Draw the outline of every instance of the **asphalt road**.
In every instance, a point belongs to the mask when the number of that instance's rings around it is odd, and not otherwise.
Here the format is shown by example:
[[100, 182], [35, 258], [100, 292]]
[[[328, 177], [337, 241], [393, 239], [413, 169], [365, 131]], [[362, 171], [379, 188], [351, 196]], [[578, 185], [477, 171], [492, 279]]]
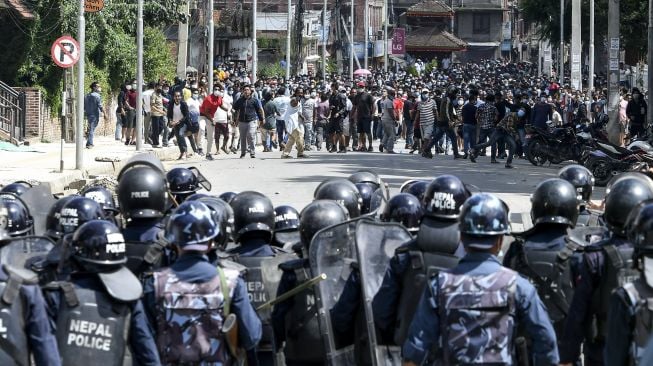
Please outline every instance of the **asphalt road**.
[[[184, 162], [167, 162], [168, 167], [179, 166], [197, 166], [213, 185], [212, 193], [217, 194], [227, 191], [236, 191], [255, 190], [263, 193], [270, 197], [275, 205], [290, 204], [299, 210], [312, 200], [314, 190], [321, 181], [331, 177], [345, 177], [361, 169], [376, 171], [389, 184], [392, 194], [397, 193], [402, 183], [409, 179], [430, 178], [443, 174], [454, 174], [466, 183], [476, 186], [481, 191], [495, 193], [508, 203], [512, 213], [530, 212], [529, 196], [540, 181], [555, 176], [561, 165], [535, 167], [526, 160], [514, 159], [514, 169], [505, 169], [502, 160], [500, 164], [490, 164], [489, 157], [479, 157], [476, 164], [466, 160], [453, 160], [452, 155], [438, 155], [431, 159], [409, 154], [401, 149], [399, 154], [391, 155], [377, 152], [371, 153], [348, 152], [344, 154], [311, 151], [309, 159], [280, 159], [281, 153], [276, 151], [265, 153], [258, 151], [254, 160], [248, 156], [240, 159], [239, 154], [217, 155], [215, 161], [207, 161], [204, 157], [194, 156]], [[603, 190], [596, 190], [593, 199], [602, 199]], [[292, 151], [292, 156], [296, 156], [296, 151]]]

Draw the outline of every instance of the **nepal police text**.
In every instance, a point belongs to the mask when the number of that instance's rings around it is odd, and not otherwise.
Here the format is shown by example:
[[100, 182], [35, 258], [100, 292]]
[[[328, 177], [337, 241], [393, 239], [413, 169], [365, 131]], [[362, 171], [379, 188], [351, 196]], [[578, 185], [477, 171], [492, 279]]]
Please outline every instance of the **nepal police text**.
[[455, 210], [456, 204], [453, 194], [449, 193], [439, 192], [435, 192], [433, 198], [431, 202], [431, 207], [436, 209], [451, 210]]
[[110, 326], [105, 324], [92, 322], [83, 320], [78, 320], [72, 319], [69, 325], [69, 332], [67, 340], [68, 345], [105, 351], [111, 351], [111, 340], [112, 336]]

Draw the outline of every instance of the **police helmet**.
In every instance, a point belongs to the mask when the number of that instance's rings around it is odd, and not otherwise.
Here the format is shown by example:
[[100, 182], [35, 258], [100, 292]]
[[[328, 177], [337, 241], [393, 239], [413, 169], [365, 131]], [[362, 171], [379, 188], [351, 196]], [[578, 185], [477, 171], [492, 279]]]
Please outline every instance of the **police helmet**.
[[2, 201], [7, 211], [6, 214], [6, 230], [10, 237], [14, 237], [27, 236], [33, 234], [33, 227], [34, 221], [25, 203], [16, 195], [9, 193], [3, 193], [0, 197], [0, 201]]
[[165, 228], [166, 239], [170, 242], [185, 250], [205, 251], [209, 249], [209, 242], [220, 233], [215, 221], [215, 215], [204, 203], [197, 201], [192, 201], [183, 203], [174, 210], [171, 214]]
[[331, 200], [318, 199], [307, 205], [300, 213], [300, 236], [301, 242], [307, 250], [315, 234], [319, 231], [325, 228], [349, 220], [348, 212], [344, 206]]
[[653, 255], [653, 200], [647, 200], [640, 203], [629, 215], [626, 221], [625, 227], [628, 240], [634, 247], [636, 256], [646, 255], [650, 256]]
[[175, 198], [178, 204], [179, 203], [183, 202], [188, 196], [193, 194], [200, 189], [199, 183], [197, 178], [190, 169], [179, 167], [171, 170], [166, 175], [166, 180], [168, 181], [170, 192]]
[[382, 194], [383, 190], [380, 188], [375, 188], [376, 186], [374, 184], [365, 182], [367, 183], [356, 183], [355, 185], [358, 190], [361, 197], [362, 202], [361, 207], [361, 214], [364, 215], [369, 213], [374, 210], [372, 210], [372, 201], [375, 191], [379, 190], [378, 194]]
[[590, 170], [583, 166], [577, 164], [573, 164], [564, 167], [558, 171], [559, 178], [569, 182], [575, 187], [576, 193], [580, 201], [588, 202], [591, 198], [592, 193], [595, 182], [593, 175]]
[[324, 199], [328, 199], [333, 200], [342, 205], [346, 208], [351, 218], [360, 217], [362, 200], [361, 196], [355, 184], [345, 179], [332, 179], [321, 184], [316, 190], [314, 196], [315, 200]]
[[163, 173], [149, 166], [137, 166], [126, 171], [120, 176], [117, 191], [119, 206], [122, 214], [125, 218], [130, 219], [162, 218], [168, 206], [167, 199], [167, 184]]
[[401, 193], [391, 198], [385, 207], [384, 211], [381, 215], [381, 220], [385, 222], [396, 222], [401, 224], [413, 233], [418, 231], [424, 212], [424, 211], [420, 202], [415, 196], [407, 193]]
[[214, 197], [212, 196], [207, 194], [201, 193], [195, 193], [187, 197], [185, 201], [195, 201], [200, 200], [204, 198], [210, 197]]
[[606, 198], [610, 192], [614, 184], [623, 179], [632, 178], [638, 179], [649, 186], [653, 187], [653, 179], [644, 174], [640, 172], [626, 172], [618, 175], [610, 179], [610, 180], [606, 185]]
[[228, 203], [231, 203], [231, 200], [239, 193], [235, 192], [227, 191], [229, 192], [225, 192], [219, 195], [219, 198]]
[[76, 260], [102, 266], [115, 266], [124, 264], [127, 260], [125, 252], [125, 242], [119, 228], [113, 223], [103, 220], [90, 220], [81, 225], [73, 234], [72, 241], [73, 256]]
[[61, 209], [59, 219], [60, 224], [63, 235], [74, 233], [81, 225], [92, 220], [104, 220], [105, 216], [101, 206], [94, 200], [86, 197], [76, 196], [66, 203]]
[[632, 210], [641, 202], [653, 198], [653, 187], [640, 178], [632, 177], [627, 177], [616, 181], [612, 186], [610, 192], [606, 195], [605, 204], [604, 219], [608, 228], [617, 235], [621, 236], [625, 236], [625, 221]]
[[8, 221], [8, 210], [3, 200], [0, 200], [0, 242], [1, 242], [10, 238], [9, 234], [7, 233]]
[[240, 241], [244, 234], [253, 233], [264, 233], [267, 241], [271, 241], [275, 222], [274, 208], [269, 198], [258, 192], [250, 191], [246, 191], [238, 194], [231, 200], [230, 204], [234, 212], [234, 238], [236, 242]]
[[430, 181], [424, 180], [418, 180], [413, 182], [406, 186], [405, 190], [401, 190], [401, 193], [408, 193], [418, 198], [423, 205], [424, 200], [424, 196], [429, 186]]
[[102, 208], [105, 212], [105, 214], [109, 214], [116, 215], [119, 211], [117, 207], [112, 193], [106, 188], [102, 186], [90, 186], [83, 189], [80, 193], [80, 195], [85, 197], [90, 198], [99, 203]]
[[349, 176], [348, 179], [351, 182], [355, 184], [362, 183], [369, 183], [373, 185], [375, 190], [379, 188], [383, 188], [387, 193], [387, 187], [379, 175], [371, 171], [361, 170]]
[[275, 207], [275, 218], [274, 237], [276, 244], [282, 246], [286, 243], [296, 243], [300, 240], [299, 235], [300, 217], [299, 213], [295, 208], [285, 205]]
[[63, 234], [63, 228], [60, 222], [61, 211], [64, 206], [74, 198], [80, 196], [76, 195], [68, 195], [70, 196], [65, 196], [59, 199], [53, 204], [48, 213], [46, 217], [46, 230], [45, 235], [55, 240], [57, 240], [61, 238]]
[[[234, 215], [233, 210], [229, 204], [219, 198], [207, 195], [196, 200], [203, 203], [212, 211], [212, 213], [216, 224], [219, 230], [218, 235], [213, 240], [215, 247], [222, 249], [226, 248], [229, 240], [233, 240]], [[185, 201], [189, 203], [189, 200]]]
[[16, 195], [19, 196], [26, 192], [28, 189], [32, 187], [32, 185], [26, 182], [22, 181], [17, 181], [4, 186], [0, 191], [0, 193], [11, 193]]
[[510, 233], [509, 214], [508, 209], [504, 202], [492, 194], [484, 193], [479, 193], [473, 195], [467, 199], [460, 209], [459, 222], [460, 233], [472, 236], [496, 236]]
[[536, 188], [531, 198], [532, 207], [531, 212], [531, 217], [534, 225], [549, 223], [560, 224], [564, 224], [570, 226], [574, 226], [579, 214], [578, 205], [578, 200], [575, 187], [568, 181], [558, 178], [551, 178], [540, 183]]
[[460, 212], [460, 208], [466, 200], [471, 194], [460, 179], [452, 175], [440, 175], [430, 182], [424, 195], [422, 202], [425, 209], [425, 215], [445, 219], [457, 219]]

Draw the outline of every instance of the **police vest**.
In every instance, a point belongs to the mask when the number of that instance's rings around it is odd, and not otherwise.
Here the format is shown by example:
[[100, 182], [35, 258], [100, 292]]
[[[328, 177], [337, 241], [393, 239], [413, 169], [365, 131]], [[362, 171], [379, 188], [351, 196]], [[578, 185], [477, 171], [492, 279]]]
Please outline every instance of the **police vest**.
[[56, 320], [56, 337], [62, 362], [65, 366], [70, 364], [87, 365], [97, 364], [118, 366], [131, 364], [131, 360], [126, 356], [126, 352], [130, 326], [131, 310], [129, 304], [117, 302], [104, 292], [76, 287], [70, 283], [59, 283], [64, 299]]
[[609, 309], [609, 304], [612, 293], [615, 289], [633, 281], [640, 277], [640, 273], [634, 268], [632, 259], [633, 253], [633, 247], [627, 243], [617, 246], [610, 244], [603, 245], [597, 249], [603, 250], [605, 261], [605, 271], [598, 289], [595, 290], [592, 300], [592, 311], [596, 325], [596, 332], [592, 337], [599, 341], [603, 341], [607, 334], [607, 317]]
[[600, 221], [600, 215], [598, 212], [591, 210], [583, 210], [578, 216], [576, 226], [590, 226], [592, 227], [601, 226]]
[[9, 365], [26, 366], [30, 365], [29, 350], [29, 346], [25, 330], [25, 315], [24, 302], [20, 297], [20, 290], [24, 280], [21, 277], [10, 272], [7, 281], [0, 281], [0, 292], [2, 295], [0, 303], [0, 365]]
[[[310, 288], [298, 294], [293, 297], [293, 307], [286, 315], [285, 321], [286, 343], [284, 352], [286, 359], [298, 363], [323, 363], [326, 359], [326, 352], [324, 343], [320, 329], [318, 317], [318, 305], [315, 294], [314, 289]], [[300, 285], [310, 279], [311, 275], [310, 270], [303, 264], [308, 261], [302, 259], [283, 263], [278, 267], [284, 271], [290, 271], [295, 273], [297, 281], [296, 286]]]
[[149, 274], [167, 264], [164, 260], [167, 248], [169, 247], [169, 243], [163, 238], [162, 231], [160, 231], [157, 236], [145, 242], [125, 242], [125, 254], [127, 258], [127, 263], [124, 265], [138, 277], [142, 278], [144, 274]]
[[538, 294], [548, 310], [552, 323], [558, 323], [566, 319], [573, 294], [573, 278], [570, 260], [579, 248], [572, 243], [567, 243], [561, 250], [536, 250], [525, 247], [523, 239], [518, 239], [512, 245], [518, 245], [518, 251], [510, 267], [527, 277], [537, 290]]
[[438, 295], [433, 297], [437, 302], [437, 309], [441, 320], [440, 324], [442, 351], [442, 358], [445, 364], [451, 365], [470, 364], [487, 364], [506, 365], [513, 364], [514, 335], [516, 314], [515, 300], [517, 273], [502, 266], [497, 272], [486, 275], [471, 276], [463, 274], [457, 275], [445, 270], [438, 274], [438, 290]]
[[637, 365], [647, 344], [653, 329], [653, 289], [643, 279], [640, 278], [630, 283], [624, 285], [623, 288], [628, 296], [628, 307], [634, 310], [635, 318], [635, 326], [633, 336], [633, 343], [631, 347], [630, 361], [629, 365]]
[[224, 291], [222, 275], [216, 275], [212, 280], [202, 283], [191, 283], [181, 281], [169, 267], [153, 274], [154, 279], [156, 310], [157, 347], [163, 364], [188, 364], [217, 363], [225, 365], [230, 364], [231, 359], [222, 327], [225, 318], [224, 309], [226, 293], [232, 299], [239, 273], [232, 270], [223, 269], [225, 286], [229, 288]]
[[397, 310], [397, 317], [395, 325], [394, 341], [396, 345], [403, 345], [406, 339], [409, 328], [421, 297], [423, 293], [428, 280], [436, 276], [440, 271], [453, 268], [458, 264], [459, 258], [449, 254], [443, 253], [437, 253], [423, 252], [419, 250], [412, 250], [407, 246], [402, 246], [395, 251], [396, 256], [405, 255], [409, 256], [409, 265], [407, 269], [403, 274], [401, 279], [402, 287], [401, 295]]

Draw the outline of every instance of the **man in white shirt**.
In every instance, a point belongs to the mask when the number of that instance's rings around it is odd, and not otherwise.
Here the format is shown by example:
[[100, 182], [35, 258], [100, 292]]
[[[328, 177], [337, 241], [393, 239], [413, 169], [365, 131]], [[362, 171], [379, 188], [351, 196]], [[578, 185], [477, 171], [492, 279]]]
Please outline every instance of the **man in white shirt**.
[[277, 97], [274, 98], [273, 101], [277, 106], [277, 108], [282, 118], [276, 121], [276, 125], [278, 140], [282, 149], [285, 147], [284, 141], [286, 133], [287, 134], [291, 132], [285, 130], [285, 122], [283, 118], [290, 102], [290, 97], [285, 95], [286, 93], [286, 88], [282, 86], [277, 91]]
[[290, 154], [293, 144], [295, 144], [297, 149], [297, 158], [304, 158], [309, 157], [304, 154], [304, 126], [300, 119], [302, 119], [302, 106], [297, 98], [292, 98], [283, 117], [285, 123], [284, 127], [289, 132], [287, 143], [282, 153], [282, 158], [291, 158]]
[[142, 98], [143, 102], [144, 118], [143, 120], [144, 124], [143, 129], [144, 127], [144, 132], [143, 136], [145, 137], [145, 142], [152, 145], [151, 134], [151, 122], [152, 118], [151, 111], [151, 98], [154, 92], [155, 82], [149, 82], [147, 88], [143, 93]]

